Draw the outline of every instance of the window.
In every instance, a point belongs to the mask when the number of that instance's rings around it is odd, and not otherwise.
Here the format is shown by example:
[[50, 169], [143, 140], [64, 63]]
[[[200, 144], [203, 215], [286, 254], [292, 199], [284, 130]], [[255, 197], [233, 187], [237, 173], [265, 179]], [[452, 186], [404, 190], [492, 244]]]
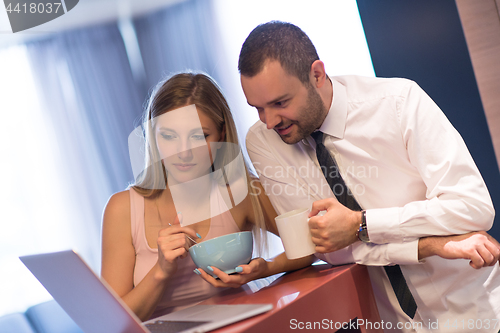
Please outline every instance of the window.
[[0, 50], [0, 107], [3, 125], [0, 135], [0, 171], [3, 185], [0, 194], [1, 209], [0, 214], [1, 227], [0, 238], [0, 265], [2, 273], [0, 277], [0, 315], [17, 311], [24, 311], [27, 307], [36, 303], [51, 299], [50, 295], [18, 258], [21, 255], [62, 250], [75, 247], [79, 242], [76, 232], [71, 223], [71, 214], [64, 203], [65, 197], [61, 178], [58, 174], [58, 145], [54, 137], [50, 123], [39, 108], [39, 102], [30, 69], [25, 46], [16, 46]]

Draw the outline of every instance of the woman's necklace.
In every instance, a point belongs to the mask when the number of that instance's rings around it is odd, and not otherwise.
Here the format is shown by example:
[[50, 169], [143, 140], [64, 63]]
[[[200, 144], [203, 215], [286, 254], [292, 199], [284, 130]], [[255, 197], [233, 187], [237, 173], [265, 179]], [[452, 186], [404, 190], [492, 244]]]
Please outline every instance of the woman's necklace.
[[[157, 212], [160, 223], [160, 225], [162, 225], [162, 221], [161, 216], [157, 202], [158, 198], [157, 197], [154, 201], [157, 209]], [[198, 242], [193, 239], [188, 235], [186, 233], [186, 237], [194, 243], [197, 244]], [[172, 225], [169, 221], [168, 224], [169, 226], [173, 226]]]
[[[158, 198], [159, 197], [155, 198], [154, 203], [155, 201], [155, 205], [157, 209], [157, 213], [160, 223], [160, 225], [162, 225], [162, 221], [163, 223], [160, 213], [159, 208], [157, 202]], [[170, 222], [169, 224], [168, 222], [169, 226], [171, 226]]]

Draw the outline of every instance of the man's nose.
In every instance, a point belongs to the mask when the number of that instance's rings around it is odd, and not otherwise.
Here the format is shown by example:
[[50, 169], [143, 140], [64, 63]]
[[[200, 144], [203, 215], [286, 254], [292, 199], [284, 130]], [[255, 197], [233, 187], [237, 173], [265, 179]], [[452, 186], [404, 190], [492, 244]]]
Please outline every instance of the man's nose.
[[272, 129], [281, 122], [281, 117], [275, 112], [269, 109], [265, 109], [262, 113], [264, 119], [261, 118], [261, 122], [262, 121], [266, 124], [267, 128], [268, 129]]

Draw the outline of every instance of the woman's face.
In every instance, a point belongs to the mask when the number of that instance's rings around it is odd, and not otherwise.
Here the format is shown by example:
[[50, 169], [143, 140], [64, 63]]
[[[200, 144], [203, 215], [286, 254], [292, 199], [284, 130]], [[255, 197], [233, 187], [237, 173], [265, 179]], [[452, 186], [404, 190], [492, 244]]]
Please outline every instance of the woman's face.
[[203, 112], [199, 110], [193, 105], [189, 105], [175, 110], [169, 111], [156, 118], [155, 134], [158, 151], [169, 176], [169, 182], [180, 183], [186, 182], [207, 175], [211, 170], [211, 166], [216, 157], [217, 151], [224, 140], [225, 133], [218, 131], [215, 122], [211, 119]]

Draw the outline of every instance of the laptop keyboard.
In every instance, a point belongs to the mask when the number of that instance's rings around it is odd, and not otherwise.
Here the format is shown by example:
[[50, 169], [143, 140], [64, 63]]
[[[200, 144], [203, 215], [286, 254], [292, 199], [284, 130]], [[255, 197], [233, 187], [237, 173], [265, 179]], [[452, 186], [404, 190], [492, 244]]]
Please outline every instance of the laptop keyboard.
[[204, 322], [198, 321], [199, 322], [189, 321], [171, 321], [159, 320], [152, 323], [145, 325], [150, 332], [153, 333], [159, 332], [158, 333], [164, 332], [173, 333], [181, 332], [188, 329], [208, 323], [209, 321]]

